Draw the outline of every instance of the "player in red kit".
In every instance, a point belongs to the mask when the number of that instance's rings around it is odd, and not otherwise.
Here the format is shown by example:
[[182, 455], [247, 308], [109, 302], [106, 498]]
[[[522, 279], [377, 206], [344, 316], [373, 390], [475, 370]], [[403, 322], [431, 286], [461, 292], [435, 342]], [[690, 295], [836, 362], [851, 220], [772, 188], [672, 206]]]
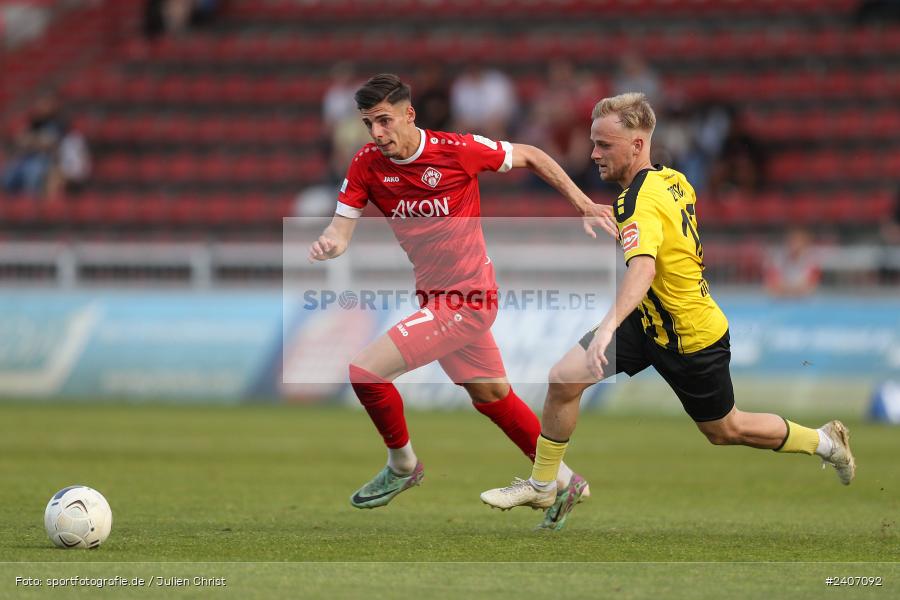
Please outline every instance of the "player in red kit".
[[[352, 495], [351, 504], [359, 509], [386, 506], [395, 495], [420, 483], [425, 473], [412, 448], [404, 416], [402, 400], [392, 381], [402, 374], [437, 360], [450, 379], [466, 389], [476, 409], [494, 422], [532, 461], [541, 427], [535, 413], [511, 390], [501, 356], [490, 330], [497, 313], [497, 286], [480, 225], [480, 197], [477, 176], [482, 171], [504, 172], [521, 167], [529, 168], [565, 196], [584, 217], [586, 231], [593, 236], [592, 222], [615, 236], [615, 227], [610, 207], [594, 204], [549, 156], [532, 146], [498, 142], [476, 135], [423, 130], [415, 126], [415, 112], [410, 102], [410, 88], [395, 75], [375, 75], [355, 93], [355, 100], [373, 141], [357, 153], [341, 186], [334, 219], [308, 251], [310, 261], [333, 259], [347, 250], [357, 221], [369, 201], [387, 218], [396, 237], [413, 265], [420, 308], [363, 349], [349, 365], [350, 383], [388, 447], [388, 463], [375, 477]], [[587, 497], [587, 482], [564, 465], [559, 471], [558, 488], [570, 497]], [[541, 526], [552, 528], [560, 516], [550, 510]], [[567, 511], [576, 503], [567, 502]]]

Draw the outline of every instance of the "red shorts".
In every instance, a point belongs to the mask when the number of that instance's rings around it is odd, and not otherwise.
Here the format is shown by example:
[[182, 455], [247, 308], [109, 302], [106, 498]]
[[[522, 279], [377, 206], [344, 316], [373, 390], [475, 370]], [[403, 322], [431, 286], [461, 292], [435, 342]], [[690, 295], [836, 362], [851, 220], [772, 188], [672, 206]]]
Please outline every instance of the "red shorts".
[[445, 372], [454, 383], [460, 384], [478, 378], [504, 378], [506, 374], [500, 352], [490, 330], [497, 314], [496, 302], [477, 306], [466, 304], [454, 304], [440, 297], [430, 299], [423, 308], [391, 327], [388, 334], [399, 350], [405, 361], [408, 370], [413, 370], [437, 360]]

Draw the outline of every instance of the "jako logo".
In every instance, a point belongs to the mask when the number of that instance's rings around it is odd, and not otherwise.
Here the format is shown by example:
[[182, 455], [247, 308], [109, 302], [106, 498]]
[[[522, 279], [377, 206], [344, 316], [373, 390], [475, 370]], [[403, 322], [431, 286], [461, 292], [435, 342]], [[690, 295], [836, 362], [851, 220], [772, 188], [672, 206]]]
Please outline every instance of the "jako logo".
[[402, 219], [409, 217], [432, 217], [449, 216], [449, 202], [450, 196], [432, 199], [416, 200], [411, 201], [401, 199], [396, 207], [392, 211], [391, 219], [399, 217]]
[[442, 177], [441, 173], [432, 167], [428, 167], [423, 174], [421, 180], [428, 185], [433, 188], [437, 186], [440, 181]]
[[383, 183], [399, 183], [401, 178], [397, 177], [391, 177], [385, 176], [383, 180]]

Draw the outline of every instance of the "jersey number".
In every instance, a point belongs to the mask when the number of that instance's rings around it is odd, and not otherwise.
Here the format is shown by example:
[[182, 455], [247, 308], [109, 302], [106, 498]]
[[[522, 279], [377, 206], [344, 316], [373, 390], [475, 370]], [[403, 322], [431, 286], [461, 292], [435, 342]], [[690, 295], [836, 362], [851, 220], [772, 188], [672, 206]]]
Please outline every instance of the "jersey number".
[[423, 308], [418, 312], [421, 312], [424, 316], [418, 318], [412, 319], [402, 324], [407, 327], [411, 327], [415, 325], [430, 321], [434, 319], [434, 316], [432, 312], [429, 308]]
[[696, 225], [694, 225], [695, 213], [695, 208], [693, 204], [687, 204], [686, 207], [681, 210], [682, 220], [682, 231], [684, 236], [687, 237], [689, 232], [695, 243], [695, 251], [699, 259], [703, 257], [702, 245], [700, 241], [699, 236], [696, 230]]

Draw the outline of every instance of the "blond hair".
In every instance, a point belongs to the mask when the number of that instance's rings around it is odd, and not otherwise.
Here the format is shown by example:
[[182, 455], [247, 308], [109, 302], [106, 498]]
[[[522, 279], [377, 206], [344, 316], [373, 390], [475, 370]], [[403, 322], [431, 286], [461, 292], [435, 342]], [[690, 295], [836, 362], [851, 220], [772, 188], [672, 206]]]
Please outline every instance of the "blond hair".
[[643, 130], [652, 134], [656, 124], [655, 114], [644, 93], [632, 92], [602, 99], [595, 106], [592, 113], [592, 120], [614, 114], [619, 117], [623, 127], [630, 130]]

